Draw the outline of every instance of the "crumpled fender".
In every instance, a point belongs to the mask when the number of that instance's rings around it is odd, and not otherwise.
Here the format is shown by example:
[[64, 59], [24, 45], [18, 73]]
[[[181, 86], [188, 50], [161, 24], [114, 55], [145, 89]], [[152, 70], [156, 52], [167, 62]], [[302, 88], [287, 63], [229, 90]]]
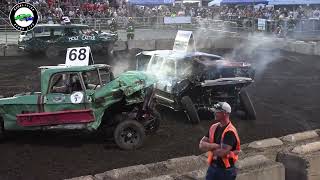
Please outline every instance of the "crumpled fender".
[[127, 97], [128, 97], [141, 90], [151, 86], [157, 82], [155, 77], [149, 74], [139, 71], [130, 71], [123, 73], [118, 77], [114, 80], [110, 82], [106, 85], [101, 88], [94, 93], [93, 97], [95, 100], [108, 97], [112, 97], [121, 99], [123, 98], [118, 96], [122, 94]]

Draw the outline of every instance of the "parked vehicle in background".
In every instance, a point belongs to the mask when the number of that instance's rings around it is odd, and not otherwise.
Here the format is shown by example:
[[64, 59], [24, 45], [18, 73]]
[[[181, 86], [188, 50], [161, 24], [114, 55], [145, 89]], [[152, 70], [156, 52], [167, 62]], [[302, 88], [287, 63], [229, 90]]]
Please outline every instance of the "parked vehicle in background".
[[72, 47], [85, 46], [89, 46], [95, 52], [101, 52], [105, 54], [112, 55], [113, 53], [113, 47], [119, 36], [116, 34], [101, 32], [101, 33], [90, 29], [89, 26], [80, 24], [38, 24], [33, 30], [26, 32], [21, 32], [21, 35], [19, 37], [18, 44], [19, 48], [24, 50], [30, 53], [37, 53], [41, 52], [45, 53], [48, 58], [54, 58], [63, 52], [64, 53], [66, 49]]

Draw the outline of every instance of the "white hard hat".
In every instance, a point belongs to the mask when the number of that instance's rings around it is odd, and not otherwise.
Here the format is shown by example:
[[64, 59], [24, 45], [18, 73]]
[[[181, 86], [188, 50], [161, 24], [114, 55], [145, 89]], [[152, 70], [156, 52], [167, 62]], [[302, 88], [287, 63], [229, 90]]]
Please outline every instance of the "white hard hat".
[[216, 104], [215, 104], [213, 108], [210, 109], [214, 112], [222, 112], [231, 113], [231, 106], [226, 102], [220, 102]]

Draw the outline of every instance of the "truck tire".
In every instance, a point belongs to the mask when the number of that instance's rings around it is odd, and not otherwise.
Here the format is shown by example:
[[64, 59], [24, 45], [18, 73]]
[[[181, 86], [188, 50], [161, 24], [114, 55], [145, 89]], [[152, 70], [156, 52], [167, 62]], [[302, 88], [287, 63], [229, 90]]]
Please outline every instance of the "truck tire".
[[190, 97], [188, 96], [184, 96], [183, 98], [182, 96], [181, 102], [182, 106], [186, 112], [187, 115], [189, 120], [192, 124], [198, 124], [200, 122], [200, 118], [199, 117], [196, 109]]
[[0, 119], [0, 141], [4, 140], [5, 138], [5, 137], [4, 122], [1, 116]]
[[122, 149], [127, 150], [131, 150], [140, 148], [143, 144], [146, 136], [145, 131], [145, 129], [142, 124], [137, 121], [133, 120], [126, 120], [124, 121], [119, 123], [116, 128], [114, 132], [114, 139], [117, 145]]
[[246, 90], [242, 90], [240, 93], [240, 103], [246, 114], [245, 119], [250, 120], [256, 120], [256, 112], [254, 108], [251, 100]]
[[51, 59], [54, 58], [58, 57], [59, 55], [59, 49], [53, 46], [51, 46], [47, 48], [45, 54], [46, 52], [46, 57]]

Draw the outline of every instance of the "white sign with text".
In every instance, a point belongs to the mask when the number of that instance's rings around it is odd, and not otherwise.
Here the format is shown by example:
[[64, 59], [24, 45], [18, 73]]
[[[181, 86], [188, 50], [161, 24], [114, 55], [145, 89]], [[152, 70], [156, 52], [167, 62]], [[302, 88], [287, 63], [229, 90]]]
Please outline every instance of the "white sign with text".
[[71, 48], [68, 48], [67, 51], [66, 56], [66, 60], [65, 65], [68, 66], [88, 66], [89, 64], [89, 62], [91, 51], [90, 47], [75, 47]]
[[266, 19], [260, 19], [259, 17], [258, 22], [258, 30], [260, 30], [265, 31], [266, 29]]

